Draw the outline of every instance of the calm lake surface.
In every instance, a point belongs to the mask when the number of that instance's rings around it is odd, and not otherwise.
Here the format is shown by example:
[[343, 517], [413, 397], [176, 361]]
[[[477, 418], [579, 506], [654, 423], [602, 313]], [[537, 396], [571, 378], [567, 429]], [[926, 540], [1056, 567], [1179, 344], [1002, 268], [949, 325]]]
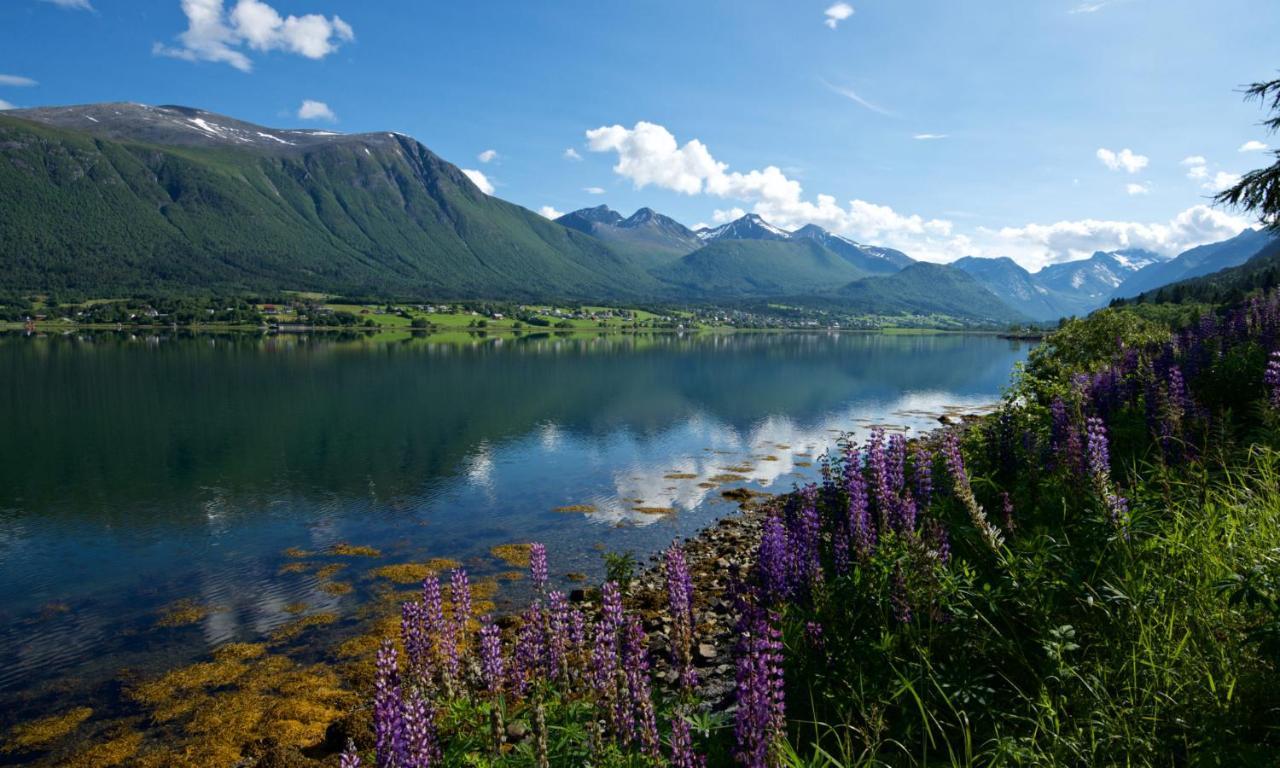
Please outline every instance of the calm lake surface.
[[[324, 336], [0, 335], [0, 725], [71, 706], [114, 707], [120, 674], [143, 675], [200, 659], [224, 641], [260, 639], [303, 614], [334, 613], [339, 620], [289, 652], [322, 659], [327, 645], [360, 624], [363, 606], [389, 587], [372, 569], [444, 556], [465, 562], [475, 578], [512, 570], [489, 552], [497, 544], [542, 540], [549, 546], [554, 577], [577, 571], [598, 579], [602, 550], [633, 550], [641, 559], [737, 508], [719, 490], [744, 485], [779, 493], [816, 476], [818, 457], [845, 432], [864, 434], [872, 423], [931, 429], [941, 408], [994, 402], [1030, 346], [989, 336], [813, 334], [503, 338], [451, 344], [416, 338], [392, 343]], [[319, 553], [338, 543], [376, 547], [379, 558], [346, 558], [338, 578], [353, 589], [336, 595], [314, 571], [290, 568], [289, 547]], [[202, 615], [184, 626], [159, 621], [175, 603], [197, 606]], [[500, 591], [498, 605], [522, 599], [514, 581]], [[592, 505], [594, 513], [554, 511], [566, 505]], [[638, 507], [673, 508], [673, 514], [645, 514]], [[750, 478], [725, 485], [725, 473]]]

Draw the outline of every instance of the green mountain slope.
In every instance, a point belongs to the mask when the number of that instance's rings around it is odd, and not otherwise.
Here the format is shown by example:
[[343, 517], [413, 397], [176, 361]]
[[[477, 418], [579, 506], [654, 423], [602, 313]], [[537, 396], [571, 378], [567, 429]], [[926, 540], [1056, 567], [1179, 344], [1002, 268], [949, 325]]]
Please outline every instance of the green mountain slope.
[[755, 297], [799, 294], [824, 290], [864, 277], [866, 273], [852, 266], [849, 262], [812, 240], [783, 241], [757, 240], [717, 240], [669, 265], [652, 271], [655, 276], [691, 296], [710, 297]]
[[975, 278], [959, 269], [931, 263], [918, 262], [892, 275], [866, 278], [846, 285], [816, 301], [863, 313], [888, 315], [907, 314], [921, 315], [941, 314], [972, 322], [1000, 324], [1025, 321], [1028, 317], [1009, 306], [979, 283]]
[[[22, 119], [22, 111], [0, 116], [0, 289], [72, 290], [96, 296], [162, 290], [260, 290], [289, 289], [418, 296], [603, 299], [655, 295], [661, 286], [638, 264], [594, 238], [561, 227], [532, 212], [484, 194], [460, 171], [408, 137], [387, 133], [341, 136], [319, 132], [256, 130], [261, 139], [248, 139], [258, 127], [195, 110], [120, 105], [35, 111], [46, 123]], [[110, 129], [67, 130], [47, 124], [53, 112], [62, 126], [79, 116], [85, 126], [104, 126], [112, 119], [105, 107], [124, 117]], [[150, 120], [143, 131], [125, 119]]]

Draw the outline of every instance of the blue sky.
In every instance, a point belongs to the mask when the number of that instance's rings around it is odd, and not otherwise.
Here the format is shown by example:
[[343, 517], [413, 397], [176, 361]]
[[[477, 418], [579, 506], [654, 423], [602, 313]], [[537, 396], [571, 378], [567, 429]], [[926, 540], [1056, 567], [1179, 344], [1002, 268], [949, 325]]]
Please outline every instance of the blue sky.
[[394, 130], [412, 135], [444, 157], [483, 176], [497, 195], [530, 208], [564, 211], [604, 202], [626, 214], [646, 204], [694, 226], [754, 210], [786, 228], [811, 221], [862, 241], [899, 247], [920, 258], [943, 261], [964, 255], [1011, 256], [1030, 268], [1117, 247], [1140, 246], [1171, 252], [1234, 234], [1251, 221], [1207, 205], [1212, 191], [1242, 172], [1273, 161], [1257, 104], [1242, 102], [1237, 88], [1280, 71], [1280, 4], [1271, 0], [802, 0], [468, 3], [436, 0], [6, 0], [0, 7], [0, 101], [16, 107], [118, 100], [195, 106], [272, 126], [314, 125], [347, 132]]

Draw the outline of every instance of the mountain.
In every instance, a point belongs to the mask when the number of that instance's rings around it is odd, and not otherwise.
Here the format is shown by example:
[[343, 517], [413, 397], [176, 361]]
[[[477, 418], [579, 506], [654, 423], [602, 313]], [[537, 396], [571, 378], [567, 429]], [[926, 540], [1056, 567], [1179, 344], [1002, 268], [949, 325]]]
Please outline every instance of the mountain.
[[833, 234], [816, 225], [809, 224], [791, 233], [791, 239], [810, 239], [815, 241], [844, 258], [856, 267], [872, 274], [890, 274], [916, 262], [905, 254], [892, 249], [863, 245], [844, 237]]
[[1234, 303], [1250, 292], [1260, 289], [1270, 289], [1280, 285], [1280, 236], [1275, 236], [1254, 255], [1243, 264], [1163, 286], [1121, 301], [1143, 301], [1157, 303], [1169, 303], [1198, 302], [1213, 304]]
[[69, 290], [95, 296], [171, 291], [317, 290], [326, 292], [413, 296], [600, 299], [658, 295], [663, 288], [639, 261], [598, 239], [551, 222], [533, 212], [484, 194], [457, 168], [411, 138], [397, 133], [340, 134], [324, 131], [270, 129], [197, 109], [122, 103], [7, 111], [0, 119], [0, 287], [30, 290]]
[[625, 218], [605, 205], [601, 205], [593, 208], [584, 208], [564, 215], [554, 220], [559, 224], [589, 234], [594, 234], [594, 230], [598, 227], [611, 227], [623, 222]]
[[865, 278], [848, 284], [835, 291], [825, 299], [868, 314], [906, 314], [915, 315], [942, 314], [968, 321], [987, 324], [1004, 324], [1025, 321], [1028, 316], [1012, 308], [965, 271], [948, 266], [923, 262], [917, 262], [892, 275]]
[[701, 247], [702, 243], [692, 231], [680, 223], [649, 208], [642, 208], [626, 218], [604, 205], [571, 212], [555, 220], [559, 224], [591, 235], [613, 245], [615, 249], [628, 253], [638, 262], [650, 267], [668, 263]]
[[1246, 229], [1234, 238], [1217, 243], [1200, 246], [1184, 252], [1171, 260], [1152, 264], [1136, 272], [1120, 284], [1111, 294], [1117, 298], [1128, 298], [1170, 284], [1213, 273], [1226, 268], [1242, 265], [1274, 241], [1276, 236], [1262, 229]]
[[1095, 252], [1090, 258], [1046, 266], [1036, 274], [1036, 281], [1043, 287], [1074, 299], [1082, 307], [1088, 307], [1087, 311], [1103, 305], [1118, 287], [1132, 275], [1146, 267], [1163, 262], [1166, 258], [1153, 252], [1140, 249], [1129, 249], [1112, 252]]
[[714, 239], [709, 244], [669, 265], [652, 270], [655, 277], [693, 297], [752, 297], [800, 294], [825, 290], [863, 277], [867, 274], [813, 240], [770, 239]]
[[748, 240], [785, 241], [791, 239], [791, 234], [769, 223], [756, 214], [746, 214], [740, 218], [716, 228], [705, 228], [698, 230], [695, 234], [702, 243], [709, 243], [722, 240]]
[[964, 257], [949, 265], [972, 276], [977, 282], [1012, 308], [1033, 319], [1041, 321], [1053, 320], [1071, 314], [1061, 296], [1039, 284], [1035, 276], [1008, 257], [990, 258]]

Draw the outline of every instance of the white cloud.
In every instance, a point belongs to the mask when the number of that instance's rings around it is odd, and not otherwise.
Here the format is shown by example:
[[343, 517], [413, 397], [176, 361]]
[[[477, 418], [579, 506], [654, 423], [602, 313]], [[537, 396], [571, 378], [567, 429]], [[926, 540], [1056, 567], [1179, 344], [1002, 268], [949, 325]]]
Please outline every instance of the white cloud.
[[869, 101], [864, 98], [852, 89], [847, 87], [834, 85], [823, 80], [823, 83], [828, 89], [846, 98], [871, 111], [888, 116], [894, 116], [893, 112]]
[[1118, 153], [1106, 148], [1099, 148], [1096, 152], [1096, 157], [1111, 170], [1123, 170], [1131, 174], [1136, 173], [1149, 165], [1149, 158], [1135, 153], [1126, 147]]
[[925, 141], [932, 140], [939, 140], [949, 138], [948, 134], [919, 133], [913, 135], [912, 139]]
[[555, 209], [553, 206], [545, 205], [539, 209], [538, 213], [548, 219], [556, 219], [564, 215], [564, 213]]
[[[705, 145], [694, 139], [681, 146], [665, 127], [640, 121], [632, 129], [613, 124], [586, 132], [591, 151], [617, 153], [616, 173], [631, 180], [637, 188], [653, 186], [690, 195], [704, 195], [748, 204], [715, 211], [712, 218], [717, 225], [743, 216], [749, 209], [777, 226], [790, 230], [811, 223], [857, 240], [900, 249], [917, 259], [945, 263], [965, 255], [1009, 256], [1031, 270], [1047, 264], [1089, 257], [1094, 251], [1141, 247], [1172, 255], [1194, 246], [1230, 238], [1251, 224], [1247, 220], [1201, 204], [1185, 210], [1166, 222], [1149, 223], [1090, 219], [1002, 228], [980, 228], [969, 234], [957, 232], [952, 221], [899, 212], [889, 206], [854, 198], [841, 206], [834, 196], [823, 193], [807, 199], [800, 184], [773, 166], [745, 172], [731, 172], [726, 164], [716, 160]], [[1118, 167], [1122, 167], [1123, 152], [1116, 155]]]
[[1131, 248], [1142, 248], [1173, 255], [1195, 246], [1231, 238], [1250, 225], [1248, 220], [1201, 204], [1183, 211], [1166, 223], [1146, 223], [1087, 219], [1076, 221], [1063, 221], [1048, 225], [1030, 224], [1023, 227], [1007, 227], [995, 230], [980, 227], [977, 238], [983, 255], [1009, 255], [1028, 269], [1037, 269], [1046, 265], [1086, 258], [1094, 252]]
[[605, 194], [606, 190], [600, 187], [587, 187], [583, 189], [587, 193], [593, 195], [601, 195]]
[[1113, 2], [1113, 0], [1094, 0], [1094, 1], [1081, 3], [1067, 12], [1070, 14], [1087, 14], [1096, 12], [1105, 7]]
[[1146, 195], [1150, 193], [1150, 185], [1147, 183], [1130, 183], [1125, 186], [1127, 194], [1131, 196]]
[[481, 152], [476, 158], [482, 163], [488, 163], [494, 161], [499, 156], [497, 151], [493, 149], [488, 149]]
[[94, 9], [89, 0], [43, 0], [65, 9], [94, 11]]
[[1181, 161], [1181, 165], [1187, 168], [1187, 178], [1195, 180], [1203, 180], [1208, 176], [1207, 161], [1203, 156], [1188, 156]]
[[1264, 151], [1268, 149], [1270, 146], [1263, 142], [1255, 140], [1250, 140], [1241, 146], [1238, 151], [1242, 153]]
[[188, 21], [188, 28], [178, 36], [180, 45], [172, 46], [156, 43], [153, 49], [156, 54], [192, 61], [208, 61], [228, 64], [244, 72], [252, 71], [252, 62], [242, 49], [246, 47], [261, 52], [280, 50], [312, 59], [321, 59], [337, 50], [341, 44], [355, 39], [353, 29], [337, 15], [329, 18], [316, 14], [283, 17], [273, 8], [261, 0], [239, 0], [229, 14], [224, 8], [223, 0], [182, 0], [182, 9]]
[[306, 120], [322, 120], [330, 122], [336, 122], [337, 118], [335, 114], [326, 103], [314, 100], [306, 99], [302, 103], [297, 112], [297, 117]]
[[1201, 185], [1203, 189], [1213, 192], [1218, 192], [1224, 190], [1233, 186], [1240, 181], [1241, 175], [1223, 171], [1218, 171], [1213, 177], [1209, 178]]
[[712, 218], [714, 223], [719, 224], [729, 223], [745, 216], [747, 212], [741, 208], [736, 207], [728, 210], [714, 210]]
[[0, 74], [0, 85], [16, 87], [27, 87], [34, 86], [38, 84], [34, 79], [14, 75]]
[[487, 195], [493, 195], [495, 190], [493, 185], [481, 171], [473, 169], [464, 169], [462, 171], [479, 189]]
[[[776, 225], [790, 230], [810, 222], [839, 233], [896, 247], [909, 247], [914, 257], [944, 262], [959, 257], [969, 245], [964, 236], [953, 236], [951, 222], [898, 213], [891, 208], [855, 199], [841, 206], [833, 195], [819, 194], [813, 199], [805, 199], [801, 184], [775, 166], [735, 173], [713, 157], [706, 146], [696, 139], [681, 145], [664, 126], [641, 121], [630, 129], [617, 124], [587, 131], [588, 148], [595, 152], [616, 152], [618, 160], [612, 169], [641, 189], [650, 185], [689, 195], [701, 194], [751, 203], [751, 210]], [[743, 208], [715, 212], [717, 224], [742, 216]]]
[[0, 98], [0, 111], [10, 110], [17, 108], [15, 105]]
[[839, 23], [851, 17], [855, 12], [853, 7], [847, 3], [843, 2], [837, 2], [826, 9], [824, 13], [825, 17], [824, 24], [831, 29], [836, 29]]
[[565, 148], [563, 155], [564, 159], [575, 161], [580, 161], [584, 158], [573, 148]]

